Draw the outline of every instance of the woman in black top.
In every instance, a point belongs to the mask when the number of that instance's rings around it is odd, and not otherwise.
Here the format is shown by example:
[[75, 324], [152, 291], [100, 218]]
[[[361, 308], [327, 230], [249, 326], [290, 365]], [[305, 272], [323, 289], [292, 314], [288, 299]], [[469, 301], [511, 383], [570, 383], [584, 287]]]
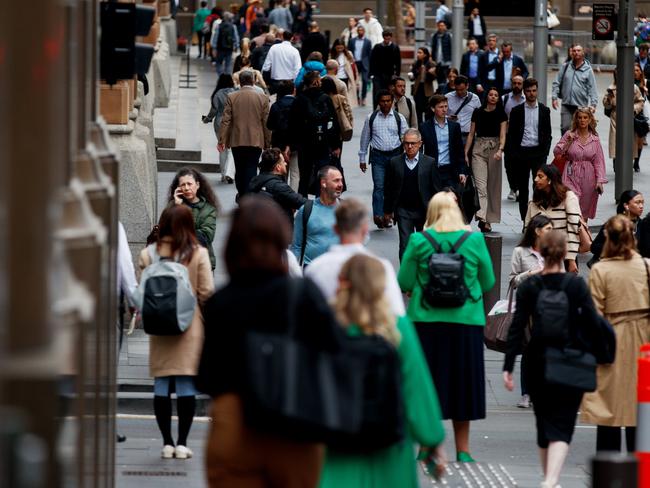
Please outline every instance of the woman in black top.
[[476, 189], [479, 197], [480, 207], [475, 217], [482, 232], [491, 232], [491, 224], [500, 222], [502, 179], [502, 159], [506, 136], [507, 118], [498, 90], [491, 87], [486, 94], [484, 104], [479, 108], [474, 110], [471, 124], [465, 148], [466, 161], [471, 163]]
[[[251, 195], [241, 199], [239, 207], [234, 211], [232, 225], [224, 252], [225, 264], [231, 281], [206, 301], [204, 308], [205, 339], [196, 382], [197, 388], [213, 397], [211, 409], [212, 424], [207, 446], [207, 476], [210, 488], [238, 486], [245, 480], [254, 486], [317, 486], [324, 453], [323, 446], [315, 443], [297, 442], [273, 430], [274, 425], [252, 427], [249, 422], [257, 417], [244, 415], [245, 407], [256, 407], [245, 401], [246, 333], [251, 330], [281, 334], [288, 333], [289, 314], [294, 313], [295, 335], [304, 344], [316, 350], [337, 351], [341, 332], [326, 301], [313, 281], [288, 278], [286, 252], [291, 236], [288, 220], [276, 203], [262, 196]], [[290, 311], [289, 291], [294, 294]]]
[[[505, 387], [511, 392], [514, 387], [512, 376], [516, 355], [523, 352], [525, 330], [530, 320], [534, 316], [538, 297], [542, 289], [557, 290], [563, 289], [566, 293], [569, 305], [569, 311], [565, 324], [571, 348], [592, 352], [595, 341], [593, 333], [598, 316], [589, 289], [582, 278], [572, 273], [565, 273], [563, 261], [566, 255], [568, 244], [566, 233], [554, 230], [543, 235], [540, 244], [540, 251], [545, 261], [541, 274], [528, 278], [518, 287], [516, 299], [517, 306], [508, 337], [508, 346], [503, 367]], [[531, 339], [525, 351], [528, 358], [526, 380], [536, 417], [537, 437], [545, 479], [542, 486], [551, 488], [557, 485], [561, 469], [567, 454], [575, 426], [577, 413], [584, 392], [574, 388], [547, 383], [544, 374], [546, 347], [551, 346], [566, 346], [539, 336], [539, 324], [533, 322]]]

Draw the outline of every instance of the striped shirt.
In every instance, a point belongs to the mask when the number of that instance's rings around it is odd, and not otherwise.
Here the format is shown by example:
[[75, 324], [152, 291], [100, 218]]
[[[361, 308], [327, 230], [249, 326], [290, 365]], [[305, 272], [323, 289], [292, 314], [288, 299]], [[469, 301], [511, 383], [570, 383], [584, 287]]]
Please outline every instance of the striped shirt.
[[540, 214], [547, 216], [552, 221], [554, 230], [561, 230], [567, 233], [568, 241], [568, 247], [566, 259], [575, 260], [577, 256], [580, 242], [579, 239], [579, 230], [581, 214], [578, 197], [571, 191], [567, 191], [565, 199], [559, 206], [547, 209], [539, 205], [532, 201], [529, 202], [527, 213], [525, 219], [525, 225], [527, 226], [531, 219]]

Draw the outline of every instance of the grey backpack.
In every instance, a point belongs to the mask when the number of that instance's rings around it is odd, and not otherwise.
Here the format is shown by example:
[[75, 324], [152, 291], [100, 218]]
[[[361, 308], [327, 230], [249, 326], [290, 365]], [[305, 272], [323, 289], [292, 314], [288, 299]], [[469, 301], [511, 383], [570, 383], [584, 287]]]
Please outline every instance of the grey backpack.
[[161, 258], [156, 249], [156, 244], [152, 244], [146, 248], [151, 258], [151, 264], [143, 271], [140, 284], [134, 294], [135, 304], [141, 315], [144, 330], [147, 334], [163, 336], [180, 335], [188, 329], [192, 322], [197, 302], [190, 281], [187, 267], [169, 258]]

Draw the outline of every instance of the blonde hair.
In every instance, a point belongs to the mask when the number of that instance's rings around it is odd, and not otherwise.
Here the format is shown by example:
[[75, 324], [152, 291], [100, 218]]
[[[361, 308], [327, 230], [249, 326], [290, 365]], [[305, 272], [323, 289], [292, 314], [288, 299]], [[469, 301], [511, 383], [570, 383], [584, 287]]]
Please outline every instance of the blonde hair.
[[251, 53], [250, 48], [250, 39], [246, 37], [243, 37], [241, 41], [241, 58], [243, 59], [244, 57], [249, 58]]
[[353, 324], [358, 325], [365, 335], [379, 335], [392, 344], [397, 345], [400, 340], [400, 335], [396, 327], [396, 317], [392, 312], [385, 294], [385, 288], [386, 276], [383, 264], [377, 259], [363, 254], [359, 254], [350, 258], [343, 266], [339, 275], [340, 284], [337, 293], [334, 308], [338, 321], [346, 327]]
[[594, 115], [589, 107], [578, 107], [573, 115], [571, 127], [571, 131], [575, 132], [578, 126], [577, 121], [578, 115], [582, 113], [588, 115], [590, 120], [589, 121], [588, 130], [595, 135], [598, 135], [597, 130], [596, 132], [597, 121]]
[[436, 232], [452, 232], [465, 229], [466, 225], [459, 207], [453, 195], [447, 191], [443, 191], [435, 194], [431, 199], [428, 206], [425, 225], [424, 228], [427, 229], [433, 228]]

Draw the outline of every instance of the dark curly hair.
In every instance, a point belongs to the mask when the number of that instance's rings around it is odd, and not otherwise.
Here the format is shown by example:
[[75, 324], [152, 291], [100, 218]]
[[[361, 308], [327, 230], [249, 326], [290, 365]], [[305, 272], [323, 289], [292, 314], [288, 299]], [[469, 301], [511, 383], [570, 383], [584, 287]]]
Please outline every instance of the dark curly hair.
[[192, 176], [199, 185], [197, 196], [204, 199], [219, 212], [220, 206], [218, 199], [209, 182], [202, 173], [191, 167], [184, 167], [177, 172], [169, 188], [168, 195], [168, 203], [174, 202], [174, 193], [179, 184], [180, 177], [187, 176]]

